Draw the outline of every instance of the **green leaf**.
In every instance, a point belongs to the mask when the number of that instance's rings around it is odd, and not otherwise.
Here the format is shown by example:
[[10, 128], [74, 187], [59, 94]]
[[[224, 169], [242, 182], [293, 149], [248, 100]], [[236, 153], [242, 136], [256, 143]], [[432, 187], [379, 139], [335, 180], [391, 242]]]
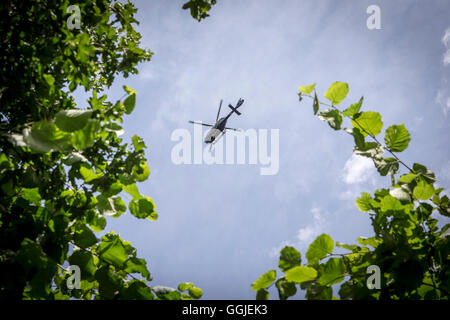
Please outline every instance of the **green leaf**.
[[196, 299], [200, 299], [203, 294], [203, 292], [200, 288], [192, 286], [188, 290], [189, 295], [193, 298]]
[[118, 235], [112, 234], [108, 234], [103, 237], [101, 242], [98, 247], [97, 252], [100, 258], [105, 261], [120, 268], [123, 266], [128, 257], [125, 247]]
[[181, 295], [176, 289], [164, 286], [155, 286], [151, 288], [155, 293], [159, 299], [166, 300], [179, 300], [181, 299]]
[[23, 134], [23, 139], [27, 146], [34, 151], [44, 153], [51, 152], [56, 150], [61, 151], [67, 150], [70, 146], [70, 135], [58, 129], [54, 123], [46, 120], [42, 120], [33, 124], [31, 128], [24, 129]]
[[121, 288], [120, 293], [120, 298], [124, 300], [152, 300], [155, 298], [150, 288], [146, 285], [144, 281], [135, 279], [133, 279], [126, 284], [126, 286]]
[[324, 121], [328, 121], [329, 126], [335, 130], [340, 130], [341, 128], [342, 121], [342, 117], [337, 109], [328, 109], [323, 111], [322, 111], [318, 114], [318, 118]]
[[411, 139], [408, 131], [403, 124], [401, 125], [393, 125], [386, 129], [385, 142], [388, 148], [395, 152], [400, 152], [405, 150], [408, 146]]
[[87, 279], [92, 279], [94, 276], [97, 269], [95, 265], [94, 258], [92, 254], [91, 253], [84, 250], [75, 250], [69, 258], [69, 263], [72, 265], [76, 265], [80, 267], [81, 278], [82, 280]]
[[124, 174], [119, 174], [119, 180], [121, 184], [125, 185], [129, 185], [134, 183], [135, 182], [132, 176], [133, 175], [131, 175], [127, 173], [122, 173]]
[[122, 135], [125, 132], [122, 127], [118, 124], [114, 122], [109, 122], [104, 126], [105, 130], [105, 131], [109, 132], [113, 132], [114, 133], [118, 136]]
[[181, 292], [185, 291], [192, 287], [193, 285], [193, 283], [191, 282], [187, 282], [183, 283], [180, 283], [178, 286], [178, 290]]
[[133, 135], [132, 140], [133, 145], [136, 151], [139, 151], [145, 148], [146, 148], [146, 146], [143, 140], [139, 136], [135, 135]]
[[313, 268], [305, 266], [297, 266], [295, 267], [290, 269], [286, 271], [285, 276], [286, 280], [292, 282], [301, 283], [307, 281], [314, 280], [317, 276], [317, 271]]
[[275, 281], [276, 277], [276, 270], [270, 270], [262, 275], [261, 277], [252, 284], [252, 290], [256, 291], [267, 288], [269, 286]]
[[412, 182], [417, 176], [417, 175], [413, 173], [408, 173], [410, 174], [405, 174], [400, 177], [397, 182], [400, 184], [408, 184]]
[[133, 200], [138, 200], [144, 197], [139, 193], [139, 192], [137, 187], [135, 183], [127, 185], [122, 185], [123, 190], [128, 193], [133, 197]]
[[313, 105], [313, 109], [314, 115], [316, 115], [319, 109], [319, 104], [317, 96], [317, 93], [315, 92]]
[[260, 291], [259, 289], [256, 296], [256, 300], [269, 300], [270, 295], [268, 291], [264, 289], [260, 289]]
[[285, 300], [289, 297], [293, 296], [297, 293], [297, 289], [295, 284], [296, 283], [287, 281], [284, 277], [279, 279], [276, 282], [276, 286], [278, 290], [280, 300]]
[[330, 258], [325, 265], [320, 265], [320, 270], [319, 284], [329, 286], [340, 282], [344, 280], [345, 266], [342, 258]]
[[55, 81], [54, 77], [50, 74], [45, 74], [43, 75], [44, 79], [49, 86], [50, 87], [52, 87], [53, 86]]
[[143, 197], [143, 198], [129, 202], [129, 207], [131, 214], [138, 218], [142, 219], [147, 218], [153, 214], [154, 212], [155, 207], [154, 203], [152, 199], [148, 197]]
[[144, 161], [140, 163], [139, 166], [134, 166], [132, 170], [132, 174], [135, 179], [140, 182], [144, 181], [148, 178], [150, 174], [150, 170], [146, 162], [145, 163]]
[[126, 261], [124, 270], [128, 273], [139, 273], [145, 278], [149, 281], [151, 280], [150, 273], [147, 268], [147, 264], [145, 260], [137, 258], [133, 257], [135, 258], [131, 258]]
[[434, 194], [434, 189], [433, 185], [426, 182], [422, 180], [420, 180], [415, 188], [414, 187], [413, 194], [414, 198], [418, 200], [427, 200], [431, 198]]
[[380, 207], [383, 212], [390, 211], [396, 211], [403, 210], [404, 208], [400, 201], [390, 195], [388, 195], [381, 199]]
[[368, 212], [372, 209], [371, 202], [372, 198], [370, 194], [365, 192], [363, 192], [360, 197], [356, 199], [356, 204], [358, 209], [363, 212]]
[[420, 164], [416, 163], [414, 163], [413, 166], [413, 171], [417, 174], [421, 176], [427, 183], [432, 183], [436, 182], [436, 179], [435, 174], [424, 166]]
[[101, 173], [96, 174], [93, 170], [89, 164], [85, 163], [81, 163], [80, 166], [80, 173], [86, 183], [88, 183], [102, 176], [104, 175]]
[[[358, 145], [354, 148], [353, 152], [358, 155], [367, 157], [372, 158], [381, 158], [384, 153], [384, 147], [381, 145], [375, 142], [365, 142], [362, 146]], [[360, 129], [354, 128], [354, 130], [358, 130]]]
[[132, 94], [126, 98], [124, 102], [125, 109], [125, 113], [127, 114], [131, 114], [135, 107], [136, 101], [136, 95], [134, 94]]
[[100, 122], [94, 119], [89, 119], [83, 129], [75, 131], [72, 135], [71, 142], [76, 149], [81, 150], [85, 149], [94, 145], [97, 132], [100, 130]]
[[284, 272], [289, 269], [295, 266], [297, 266], [301, 264], [301, 256], [300, 252], [293, 247], [289, 246], [285, 246], [281, 251], [280, 254], [279, 264], [278, 265], [280, 269]]
[[344, 117], [348, 117], [348, 116], [352, 117], [359, 112], [360, 109], [362, 105], [364, 98], [365, 97], [361, 97], [360, 101], [358, 102], [353, 104], [345, 110], [344, 110], [342, 114]]
[[366, 112], [362, 112], [358, 114], [353, 117], [352, 124], [354, 127], [359, 129], [361, 133], [364, 137], [370, 134], [374, 136], [378, 135], [380, 133], [383, 126], [383, 122], [381, 120], [381, 115], [377, 112], [370, 111]]
[[356, 245], [350, 245], [342, 243], [338, 241], [336, 242], [336, 246], [342, 248], [355, 252], [357, 252], [359, 247]]
[[347, 83], [339, 82], [334, 82], [328, 89], [325, 94], [324, 97], [331, 101], [333, 105], [337, 105], [343, 100], [344, 100], [348, 93], [349, 89], [348, 85]]
[[82, 248], [87, 248], [97, 243], [98, 240], [92, 231], [86, 225], [82, 224], [75, 230], [75, 232], [73, 238], [76, 245]]
[[322, 286], [316, 282], [315, 282], [310, 283], [310, 284], [306, 290], [305, 298], [308, 300], [331, 300], [333, 299], [332, 294], [332, 287], [330, 286]]
[[33, 188], [29, 189], [27, 188], [23, 188], [21, 191], [21, 197], [36, 205], [40, 205], [41, 203], [41, 197], [39, 192], [39, 188]]
[[128, 86], [124, 85], [123, 88], [128, 95], [136, 95], [137, 93], [137, 92]]
[[102, 215], [118, 217], [119, 216], [126, 211], [126, 206], [125, 204], [121, 198], [117, 196], [113, 196], [108, 198], [103, 195], [99, 195], [98, 197], [97, 195], [98, 204], [97, 202], [97, 207], [99, 211]]
[[103, 192], [103, 195], [106, 197], [110, 197], [118, 194], [123, 190], [121, 185], [120, 182], [115, 182], [111, 184], [107, 190]]
[[373, 159], [375, 166], [380, 174], [382, 176], [391, 175], [399, 172], [399, 163], [397, 159], [393, 158], [389, 157], [391, 158], [375, 158]]
[[315, 82], [314, 84], [313, 84], [306, 86], [301, 86], [297, 89], [301, 92], [307, 94], [311, 93], [315, 88], [316, 84]]
[[87, 124], [87, 120], [91, 118], [93, 110], [70, 109], [71, 110], [62, 110], [57, 113], [55, 117], [55, 123], [61, 131], [69, 132], [73, 132], [81, 129]]
[[316, 238], [310, 245], [306, 254], [306, 258], [307, 258], [309, 263], [312, 264], [316, 263], [317, 261], [322, 259], [326, 257], [328, 253], [332, 253], [334, 248], [334, 242], [332, 238], [328, 235], [326, 234], [322, 234]]
[[370, 245], [371, 247], [375, 248], [379, 247], [378, 246], [382, 240], [379, 239], [375, 237], [366, 238], [364, 237], [358, 237], [357, 239], [358, 243], [364, 246]]
[[351, 130], [351, 134], [353, 135], [356, 148], [358, 151], [362, 151], [366, 149], [366, 145], [364, 137], [358, 128], [353, 128], [348, 130]]
[[89, 226], [96, 232], [100, 232], [101, 231], [105, 228], [106, 224], [106, 220], [105, 217], [94, 214], [88, 221]]
[[117, 277], [111, 270], [109, 266], [104, 266], [96, 271], [95, 275], [95, 279], [99, 282], [99, 290], [100, 296], [104, 299], [113, 299], [117, 290], [120, 288], [121, 282]]

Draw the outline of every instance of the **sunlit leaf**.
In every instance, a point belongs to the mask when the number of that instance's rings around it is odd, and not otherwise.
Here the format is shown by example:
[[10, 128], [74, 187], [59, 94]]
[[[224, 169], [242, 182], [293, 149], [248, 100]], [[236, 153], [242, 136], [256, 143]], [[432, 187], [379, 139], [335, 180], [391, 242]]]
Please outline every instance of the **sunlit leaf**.
[[252, 284], [252, 290], [256, 291], [267, 288], [269, 286], [275, 281], [276, 277], [276, 271], [274, 270], [270, 270], [262, 275], [261, 277]]
[[383, 123], [381, 119], [381, 115], [377, 112], [369, 111], [367, 112], [362, 112], [354, 116], [352, 121], [352, 125], [356, 128], [358, 128], [363, 136], [367, 136], [369, 134], [375, 136], [380, 133], [383, 126]]
[[307, 257], [309, 264], [313, 264], [320, 260], [324, 258], [333, 251], [334, 247], [334, 241], [329, 235], [325, 234], [321, 234], [310, 244], [308, 250], [306, 254], [306, 259]]
[[324, 265], [320, 265], [319, 273], [320, 271], [319, 283], [322, 285], [332, 285], [340, 282], [344, 280], [345, 266], [343, 262], [342, 258], [330, 258]]
[[297, 89], [301, 92], [307, 94], [311, 93], [315, 88], [316, 84], [315, 83], [307, 86], [301, 86]]
[[333, 105], [337, 105], [345, 99], [348, 93], [349, 89], [348, 84], [343, 82], [334, 82], [328, 89], [325, 94], [324, 97], [331, 101]]
[[303, 282], [312, 280], [316, 278], [317, 276], [317, 271], [313, 268], [305, 266], [296, 266], [286, 271], [285, 276], [286, 280], [292, 282], [299, 283], [299, 284]]
[[322, 111], [318, 114], [318, 118], [324, 121], [328, 121], [329, 126], [335, 130], [339, 130], [341, 127], [342, 121], [342, 117], [337, 109], [328, 109], [323, 111]]
[[411, 139], [408, 131], [403, 124], [401, 125], [393, 125], [386, 129], [385, 140], [386, 145], [391, 151], [398, 152], [404, 151], [408, 146]]
[[360, 101], [356, 103], [353, 104], [341, 113], [345, 117], [352, 117], [359, 112], [360, 109], [362, 105], [364, 98], [365, 97], [361, 97]]
[[70, 110], [62, 110], [58, 112], [55, 116], [55, 123], [61, 131], [72, 132], [82, 129], [87, 123], [87, 120], [91, 118], [93, 111], [91, 110], [72, 109]]
[[427, 200], [431, 198], [434, 194], [434, 189], [433, 185], [425, 182], [426, 181], [421, 180], [414, 189], [413, 192], [414, 198], [418, 200]]

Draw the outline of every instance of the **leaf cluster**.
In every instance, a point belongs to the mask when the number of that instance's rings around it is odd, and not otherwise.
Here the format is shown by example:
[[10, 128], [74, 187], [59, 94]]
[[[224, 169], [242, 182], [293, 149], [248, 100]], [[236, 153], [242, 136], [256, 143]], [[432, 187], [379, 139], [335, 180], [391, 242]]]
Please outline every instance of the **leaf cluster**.
[[[383, 125], [381, 114], [374, 111], [361, 111], [363, 98], [343, 110], [336, 107], [346, 98], [349, 90], [347, 83], [335, 82], [329, 88], [324, 95], [332, 104], [320, 102], [315, 91], [315, 84], [299, 87], [300, 102], [305, 95], [313, 100], [313, 113], [335, 130], [343, 130], [352, 136], [354, 141], [353, 153], [372, 159], [376, 168], [381, 176], [391, 176], [391, 186], [377, 190], [372, 194], [365, 192], [356, 200], [356, 205], [359, 210], [369, 214], [374, 234], [371, 238], [358, 238], [358, 244], [349, 245], [334, 241], [329, 235], [323, 234], [319, 236], [310, 244], [306, 254], [307, 264], [301, 265], [300, 253], [294, 247], [286, 247], [281, 251], [279, 266], [284, 273], [283, 277], [276, 279], [276, 270], [272, 270], [260, 277], [251, 287], [258, 292], [257, 298], [269, 298], [267, 288], [275, 282], [280, 299], [285, 299], [297, 293], [297, 285], [306, 292], [306, 299], [337, 299], [333, 294], [333, 285], [339, 284], [339, 298], [344, 299], [448, 299], [450, 295], [450, 223], [439, 229], [436, 214], [450, 218], [450, 201], [443, 188], [436, 187], [436, 175], [423, 165], [415, 163], [410, 168], [395, 154], [406, 150], [411, 139], [410, 135], [404, 124], [389, 126], [385, 131], [383, 145], [378, 137], [382, 133]], [[381, 290], [370, 290], [367, 285], [367, 268], [372, 265], [378, 266], [381, 271]], [[350, 128], [344, 128], [344, 119], [350, 120]], [[320, 111], [320, 105], [328, 106], [326, 110]], [[407, 169], [406, 173], [401, 173], [401, 168]], [[385, 157], [387, 151], [391, 156]]]

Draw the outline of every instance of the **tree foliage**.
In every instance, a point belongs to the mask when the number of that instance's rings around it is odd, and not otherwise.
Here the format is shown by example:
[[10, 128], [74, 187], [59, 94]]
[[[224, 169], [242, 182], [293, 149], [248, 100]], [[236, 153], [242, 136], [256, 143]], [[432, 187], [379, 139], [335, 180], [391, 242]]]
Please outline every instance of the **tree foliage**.
[[[383, 146], [379, 138], [383, 127], [382, 116], [376, 111], [361, 111], [363, 98], [342, 111], [335, 106], [341, 104], [348, 94], [348, 84], [335, 81], [324, 94], [331, 104], [319, 102], [314, 85], [299, 87], [299, 101], [305, 96], [313, 99], [313, 112], [335, 130], [343, 130], [352, 136], [354, 141], [354, 153], [372, 159], [376, 168], [381, 176], [391, 175], [391, 185], [377, 190], [372, 194], [365, 192], [356, 200], [356, 205], [359, 210], [369, 214], [374, 233], [370, 238], [357, 238], [357, 244], [345, 244], [335, 241], [327, 234], [320, 235], [310, 244], [306, 254], [307, 263], [301, 264], [301, 253], [291, 246], [281, 250], [279, 266], [284, 275], [278, 279], [270, 276], [270, 281], [262, 281], [266, 274], [254, 283], [252, 288], [257, 291], [257, 299], [269, 299], [268, 287], [275, 283], [281, 300], [296, 295], [297, 287], [305, 291], [306, 299], [337, 299], [333, 294], [333, 285], [339, 284], [340, 288], [338, 293], [341, 299], [450, 299], [450, 224], [438, 228], [438, 215], [450, 218], [450, 201], [442, 188], [437, 188], [435, 174], [421, 164], [415, 163], [411, 167], [406, 164], [394, 153], [406, 150], [411, 139], [408, 131], [403, 124], [390, 126], [385, 130]], [[367, 282], [367, 268], [373, 265], [379, 266], [381, 273], [381, 289], [369, 289]], [[350, 120], [350, 128], [344, 127], [345, 118]], [[328, 109], [318, 112], [320, 105], [325, 105]], [[276, 270], [270, 270], [272, 275], [276, 275]], [[401, 168], [406, 169], [403, 174]]]
[[[112, 0], [92, 0], [79, 2], [80, 16], [80, 29], [69, 28], [70, 1], [5, 0], [0, 6], [0, 29], [2, 36], [0, 43], [0, 107], [0, 299], [199, 299], [203, 291], [191, 285], [177, 289], [150, 285], [151, 277], [146, 261], [138, 257], [136, 249], [113, 231], [100, 237], [95, 234], [105, 229], [108, 215], [116, 219], [128, 210], [136, 218], [154, 221], [158, 217], [153, 199], [138, 192], [137, 183], [146, 180], [150, 174], [145, 155], [146, 144], [135, 134], [130, 142], [122, 140], [124, 115], [131, 113], [135, 107], [137, 92], [124, 85], [124, 98], [111, 102], [103, 91], [111, 86], [116, 76], [126, 77], [137, 72], [137, 63], [151, 60], [152, 52], [140, 47], [141, 35], [135, 30], [137, 10], [131, 2], [124, 3]], [[69, 289], [68, 280], [72, 275], [68, 265], [77, 265], [81, 272], [80, 288]], [[72, 95], [79, 86], [91, 95], [86, 105], [77, 106]], [[133, 198], [127, 205], [121, 198], [127, 193]]]
[[186, 10], [189, 9], [192, 17], [198, 21], [200, 22], [203, 18], [204, 19], [209, 16], [208, 12], [209, 12], [212, 7], [212, 6], [216, 4], [217, 0], [190, 0], [183, 5], [182, 8]]

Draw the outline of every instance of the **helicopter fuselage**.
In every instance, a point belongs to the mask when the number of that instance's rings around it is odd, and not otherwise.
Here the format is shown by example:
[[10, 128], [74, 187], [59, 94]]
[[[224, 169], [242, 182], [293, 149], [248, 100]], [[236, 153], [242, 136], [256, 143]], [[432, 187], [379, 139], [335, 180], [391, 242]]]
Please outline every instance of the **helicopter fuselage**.
[[205, 138], [205, 143], [211, 143], [225, 130], [227, 121], [229, 117], [229, 116], [221, 118], [217, 121], [217, 122], [208, 132]]

